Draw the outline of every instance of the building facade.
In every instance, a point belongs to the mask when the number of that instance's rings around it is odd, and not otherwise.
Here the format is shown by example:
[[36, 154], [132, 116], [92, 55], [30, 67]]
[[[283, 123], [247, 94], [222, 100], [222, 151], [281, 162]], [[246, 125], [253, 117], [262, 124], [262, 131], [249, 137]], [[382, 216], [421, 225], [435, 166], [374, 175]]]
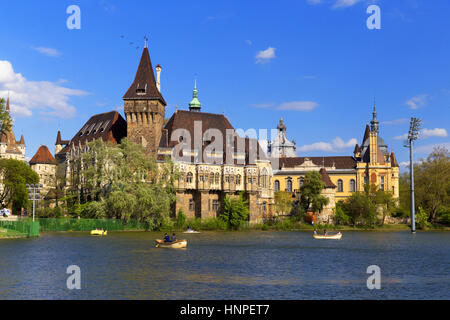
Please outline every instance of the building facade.
[[[16, 140], [14, 135], [13, 126], [11, 126], [10, 130], [0, 136], [0, 158], [4, 158], [20, 160], [25, 161], [25, 145], [24, 136], [22, 135], [19, 141]], [[8, 96], [5, 108], [7, 112], [10, 112], [10, 100]]]
[[328, 180], [324, 175], [325, 171], [331, 183], [323, 191], [331, 200], [328, 206], [321, 212], [316, 214], [319, 222], [331, 222], [334, 212], [335, 202], [343, 201], [357, 191], [363, 191], [366, 184], [376, 185], [379, 189], [392, 192], [394, 198], [399, 198], [399, 166], [393, 152], [390, 152], [387, 145], [379, 135], [379, 124], [375, 107], [370, 124], [366, 126], [361, 146], [356, 145], [353, 156], [298, 157], [285, 157], [279, 159], [279, 166], [274, 172], [274, 191], [286, 191], [292, 193], [294, 197], [299, 194], [306, 172], [311, 171], [321, 171], [323, 181]]
[[37, 173], [39, 177], [39, 183], [43, 185], [40, 191], [43, 196], [47, 195], [51, 189], [55, 188], [56, 176], [56, 172], [57, 162], [49, 150], [48, 147], [43, 145], [38, 150], [29, 162], [31, 169]]

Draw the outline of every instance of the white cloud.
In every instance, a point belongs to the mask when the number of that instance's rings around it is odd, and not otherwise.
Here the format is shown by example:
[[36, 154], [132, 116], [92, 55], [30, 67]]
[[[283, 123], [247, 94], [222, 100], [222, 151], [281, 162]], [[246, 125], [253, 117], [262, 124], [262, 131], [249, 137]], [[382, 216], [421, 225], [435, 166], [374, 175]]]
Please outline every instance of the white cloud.
[[270, 60], [275, 58], [275, 52], [276, 48], [270, 47], [265, 50], [259, 51], [257, 55], [256, 56], [256, 63], [262, 63], [260, 64], [267, 63], [270, 61]]
[[350, 147], [354, 147], [357, 142], [357, 138], [353, 138], [345, 142], [339, 137], [334, 138], [331, 143], [325, 142], [317, 142], [309, 145], [305, 145], [298, 148], [299, 151], [304, 152], [317, 151], [336, 152], [341, 151], [345, 149]]
[[428, 95], [426, 94], [420, 94], [422, 95], [418, 95], [406, 101], [406, 103], [411, 109], [415, 110], [426, 105]]
[[429, 129], [424, 128], [420, 133], [420, 138], [436, 137], [447, 137], [448, 135], [446, 129], [441, 128]]
[[299, 111], [311, 111], [318, 107], [320, 105], [316, 102], [312, 101], [294, 101], [292, 102], [285, 102], [278, 105], [273, 104], [275, 103], [269, 103], [253, 104], [250, 106], [257, 108], [272, 108], [275, 110]]
[[352, 6], [361, 1], [362, 0], [338, 0], [334, 3], [333, 8], [343, 8]]
[[61, 55], [61, 52], [56, 49], [52, 48], [40, 47], [34, 47], [34, 50], [38, 51], [40, 53], [50, 57], [57, 57]]
[[311, 111], [320, 105], [316, 102], [310, 101], [294, 101], [292, 102], [287, 102], [280, 104], [277, 108], [277, 110], [283, 110], [302, 111]]
[[[429, 129], [425, 128], [419, 132], [419, 139], [424, 139], [432, 137], [447, 137], [448, 135], [446, 129], [442, 128]], [[397, 140], [406, 140], [408, 137], [408, 132], [404, 134], [399, 136], [395, 136], [394, 139]]]
[[250, 46], [253, 44], [251, 40], [245, 40], [246, 44]]
[[67, 88], [60, 86], [64, 82], [36, 81], [28, 81], [22, 74], [14, 72], [12, 65], [9, 61], [0, 61], [0, 97], [7, 97], [9, 93], [11, 100], [11, 111], [13, 115], [20, 116], [31, 116], [34, 110], [39, 110], [40, 114], [46, 116], [50, 116], [64, 118], [69, 118], [74, 116], [76, 111], [75, 107], [69, 104], [69, 98], [72, 96], [82, 96], [88, 94], [85, 91]]

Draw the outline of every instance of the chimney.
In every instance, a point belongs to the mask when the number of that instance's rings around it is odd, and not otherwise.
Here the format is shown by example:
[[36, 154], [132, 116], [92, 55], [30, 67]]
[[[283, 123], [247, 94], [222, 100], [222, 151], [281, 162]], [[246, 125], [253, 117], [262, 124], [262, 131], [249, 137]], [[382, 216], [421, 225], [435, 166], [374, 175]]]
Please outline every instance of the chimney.
[[161, 66], [158, 64], [156, 67], [157, 78], [156, 81], [156, 86], [159, 92], [161, 92], [160, 85], [160, 80], [161, 70]]

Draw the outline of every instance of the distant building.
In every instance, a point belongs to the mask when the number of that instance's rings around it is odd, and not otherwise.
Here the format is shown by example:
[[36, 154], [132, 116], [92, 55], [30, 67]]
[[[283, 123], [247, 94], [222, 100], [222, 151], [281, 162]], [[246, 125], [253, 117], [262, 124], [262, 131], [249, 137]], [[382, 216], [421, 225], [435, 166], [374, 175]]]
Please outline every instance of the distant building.
[[[10, 129], [6, 134], [2, 134], [0, 138], [0, 158], [4, 158], [20, 160], [25, 161], [25, 143], [23, 134], [18, 142], [16, 139], [13, 130], [12, 125]], [[10, 100], [8, 96], [5, 109], [10, 113]]]
[[42, 196], [45, 196], [51, 189], [55, 187], [56, 177], [56, 172], [57, 162], [49, 150], [47, 146], [41, 145], [35, 154], [29, 162], [31, 169], [37, 173], [39, 177], [39, 183], [43, 185], [41, 192]]
[[268, 155], [270, 158], [293, 157], [297, 157], [296, 149], [296, 145], [295, 141], [289, 141], [286, 134], [286, 126], [282, 118], [281, 118], [279, 123], [277, 127], [277, 135], [273, 141], [269, 141], [268, 148]]
[[298, 157], [287, 157], [279, 159], [279, 168], [274, 171], [274, 185], [275, 191], [283, 190], [291, 193], [295, 196], [299, 194], [300, 188], [303, 183], [305, 173], [309, 171], [319, 171], [322, 175], [322, 179], [325, 183], [324, 193], [333, 201], [317, 215], [318, 222], [330, 222], [333, 218], [335, 202], [343, 201], [357, 191], [363, 191], [365, 184], [373, 184], [382, 190], [392, 192], [394, 198], [399, 198], [399, 166], [393, 152], [390, 152], [387, 145], [379, 135], [379, 124], [375, 107], [370, 124], [366, 126], [361, 146], [356, 144], [353, 156]]

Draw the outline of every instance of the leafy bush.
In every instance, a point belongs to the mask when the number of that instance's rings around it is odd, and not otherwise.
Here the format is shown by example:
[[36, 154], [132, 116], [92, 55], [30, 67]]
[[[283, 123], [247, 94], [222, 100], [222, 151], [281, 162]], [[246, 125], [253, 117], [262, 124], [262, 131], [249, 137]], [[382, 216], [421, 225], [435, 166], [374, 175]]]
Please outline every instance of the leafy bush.
[[247, 201], [243, 197], [242, 193], [239, 198], [231, 198], [228, 196], [225, 197], [224, 204], [224, 212], [218, 217], [228, 225], [228, 229], [234, 230], [238, 230], [244, 223], [248, 221], [249, 211], [247, 204]]
[[177, 216], [175, 224], [175, 227], [180, 229], [184, 227], [186, 222], [186, 216], [183, 211], [181, 207], [180, 209]]
[[428, 215], [423, 209], [420, 205], [419, 207], [416, 216], [416, 223], [419, 229], [425, 230], [426, 229], [430, 227], [431, 225], [428, 221]]
[[351, 219], [351, 217], [345, 213], [344, 209], [342, 208], [341, 204], [337, 203], [335, 209], [335, 224], [340, 225], [347, 225], [350, 223]]

